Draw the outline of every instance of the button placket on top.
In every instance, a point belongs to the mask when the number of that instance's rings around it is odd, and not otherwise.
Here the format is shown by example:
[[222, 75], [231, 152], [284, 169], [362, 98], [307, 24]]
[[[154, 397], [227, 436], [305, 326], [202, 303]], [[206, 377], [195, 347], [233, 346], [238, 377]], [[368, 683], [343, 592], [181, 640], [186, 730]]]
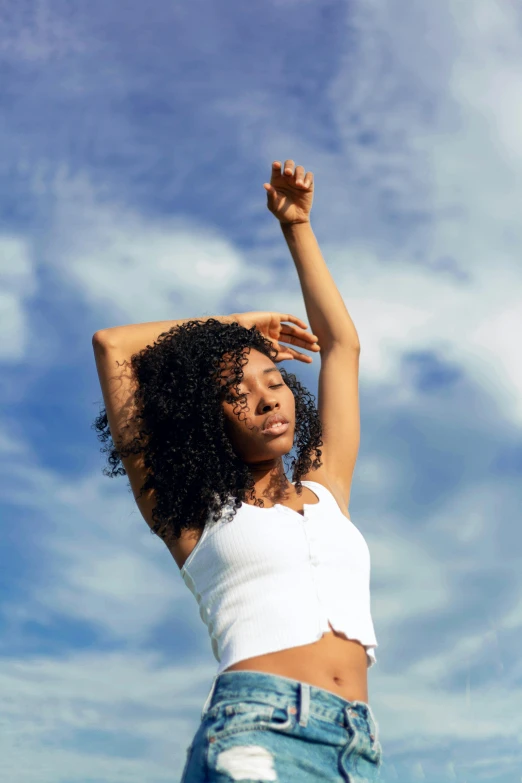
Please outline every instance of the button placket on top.
[[[320, 560], [316, 552], [314, 545], [314, 538], [310, 536], [306, 525], [304, 529], [307, 540], [309, 551], [311, 570], [311, 574], [315, 587], [318, 609], [318, 631], [321, 635], [323, 630], [322, 616], [324, 612], [323, 605], [321, 601], [320, 590], [318, 582], [317, 569], [320, 564]], [[310, 519], [306, 516], [304, 516], [304, 521], [310, 522]]]
[[[284, 511], [291, 514], [297, 514], [303, 520], [303, 529], [308, 543], [310, 564], [312, 567], [311, 574], [316, 590], [316, 594], [318, 606], [319, 622], [319, 633], [322, 634], [322, 627], [321, 616], [323, 611], [323, 607], [321, 601], [316, 576], [315, 566], [319, 566], [320, 561], [317, 555], [313, 554], [313, 549], [309, 534], [308, 535], [307, 527], [304, 523], [310, 522], [310, 519], [307, 513], [301, 514], [293, 509], [291, 509], [282, 504], [275, 504]], [[308, 506], [304, 503], [304, 507]], [[315, 506], [319, 504], [311, 504]]]

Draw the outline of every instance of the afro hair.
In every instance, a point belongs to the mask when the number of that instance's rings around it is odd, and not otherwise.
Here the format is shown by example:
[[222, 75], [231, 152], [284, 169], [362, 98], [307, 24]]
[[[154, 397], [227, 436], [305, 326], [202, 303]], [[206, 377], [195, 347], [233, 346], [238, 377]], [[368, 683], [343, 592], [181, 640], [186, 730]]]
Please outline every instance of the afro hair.
[[[110, 477], [127, 474], [120, 458], [135, 454], [142, 454], [146, 477], [140, 492], [155, 490], [151, 530], [163, 539], [179, 538], [184, 529], [202, 531], [207, 522], [216, 522], [223, 517], [230, 522], [246, 497], [253, 494], [255, 483], [249, 468], [236, 454], [225, 431], [225, 415], [221, 401], [243, 406], [247, 400], [237, 389], [243, 378], [242, 368], [247, 362], [248, 349], [255, 349], [275, 361], [277, 350], [255, 327], [248, 329], [237, 323], [223, 323], [213, 317], [204, 321], [191, 319], [159, 335], [156, 342], [130, 357], [130, 366], [135, 382], [133, 415], [124, 428], [130, 435], [118, 450], [112, 439], [105, 407], [92, 424], [108, 458], [103, 473]], [[296, 421], [294, 445], [298, 456], [289, 461], [297, 492], [302, 493], [301, 476], [321, 466], [322, 428], [313, 395], [292, 375], [281, 369], [282, 378], [294, 395]], [[222, 513], [232, 497], [231, 516]], [[230, 374], [223, 378], [224, 356]], [[260, 497], [254, 505], [265, 506]], [[239, 396], [231, 395], [232, 386]]]

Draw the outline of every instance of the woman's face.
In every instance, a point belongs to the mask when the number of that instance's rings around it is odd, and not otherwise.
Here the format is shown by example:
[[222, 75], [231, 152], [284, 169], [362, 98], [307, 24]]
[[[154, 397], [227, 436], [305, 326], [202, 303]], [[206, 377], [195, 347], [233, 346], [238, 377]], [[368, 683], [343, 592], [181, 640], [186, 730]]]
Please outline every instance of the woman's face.
[[[245, 394], [245, 401], [242, 408], [240, 399], [235, 405], [222, 401], [225, 417], [225, 428], [236, 454], [246, 463], [252, 466], [279, 462], [281, 457], [291, 451], [293, 445], [295, 429], [295, 400], [292, 391], [286, 384], [276, 365], [270, 358], [255, 349], [248, 349], [247, 357], [248, 361], [243, 367], [243, 380], [239, 385], [239, 394]], [[288, 422], [288, 427], [285, 432], [264, 433], [263, 429], [269, 417], [275, 414], [281, 414]], [[231, 387], [231, 394], [237, 398], [237, 392]]]

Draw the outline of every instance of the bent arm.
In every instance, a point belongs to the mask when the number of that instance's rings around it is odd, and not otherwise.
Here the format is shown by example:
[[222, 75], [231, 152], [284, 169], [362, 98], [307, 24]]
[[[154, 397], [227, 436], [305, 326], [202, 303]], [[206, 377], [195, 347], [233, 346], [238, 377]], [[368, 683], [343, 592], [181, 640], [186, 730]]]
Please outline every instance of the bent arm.
[[99, 349], [116, 351], [127, 359], [155, 342], [160, 335], [175, 327], [192, 320], [206, 321], [213, 318], [224, 323], [232, 323], [236, 318], [235, 314], [227, 316], [211, 316], [198, 318], [150, 322], [113, 327], [97, 331], [93, 336], [92, 341], [95, 353]]
[[116, 448], [123, 446], [123, 427], [133, 414], [132, 400], [135, 389], [131, 371], [130, 361], [131, 357], [156, 341], [160, 335], [191, 320], [208, 321], [211, 317], [224, 323], [233, 323], [236, 315], [228, 316], [211, 316], [198, 319], [187, 319], [151, 322], [114, 327], [97, 331], [93, 336], [92, 341], [97, 369], [111, 433]]
[[[142, 323], [100, 330], [95, 333], [92, 340], [97, 370], [104, 401], [111, 436], [117, 450], [122, 450], [130, 443], [134, 434], [128, 425], [136, 413], [134, 400], [136, 381], [132, 373], [130, 361], [131, 357], [156, 341], [161, 334], [190, 320], [206, 321], [213, 317], [224, 323], [233, 323], [238, 316], [213, 316], [196, 319], [188, 319]], [[146, 473], [142, 454], [132, 454], [121, 458], [136, 501], [145, 520], [152, 527], [152, 511], [155, 503], [153, 490], [146, 491], [138, 498], [146, 479]]]

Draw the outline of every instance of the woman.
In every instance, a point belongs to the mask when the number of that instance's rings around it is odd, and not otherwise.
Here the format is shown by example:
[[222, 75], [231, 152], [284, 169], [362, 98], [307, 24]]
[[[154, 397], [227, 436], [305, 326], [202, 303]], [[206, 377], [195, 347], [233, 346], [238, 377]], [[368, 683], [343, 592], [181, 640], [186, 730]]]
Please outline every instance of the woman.
[[[188, 750], [181, 783], [211, 781], [356, 782], [377, 780], [383, 757], [375, 720], [368, 703], [367, 668], [375, 662], [376, 641], [370, 613], [370, 555], [365, 540], [348, 515], [352, 476], [359, 446], [358, 366], [360, 349], [358, 335], [318, 247], [309, 219], [313, 196], [313, 174], [289, 160], [273, 163], [270, 184], [265, 183], [268, 207], [280, 223], [299, 276], [312, 334], [301, 320], [289, 314], [258, 312], [194, 320], [167, 321], [106, 329], [94, 334], [93, 343], [105, 407], [94, 424], [108, 454], [109, 475], [127, 475], [139, 509], [152, 530], [164, 540], [197, 602], [219, 667], [202, 713], [202, 721]], [[285, 359], [312, 362], [300, 349], [321, 352], [318, 407], [295, 376], [276, 366]], [[283, 460], [295, 444], [297, 456], [291, 460], [293, 482], [286, 478]]]

